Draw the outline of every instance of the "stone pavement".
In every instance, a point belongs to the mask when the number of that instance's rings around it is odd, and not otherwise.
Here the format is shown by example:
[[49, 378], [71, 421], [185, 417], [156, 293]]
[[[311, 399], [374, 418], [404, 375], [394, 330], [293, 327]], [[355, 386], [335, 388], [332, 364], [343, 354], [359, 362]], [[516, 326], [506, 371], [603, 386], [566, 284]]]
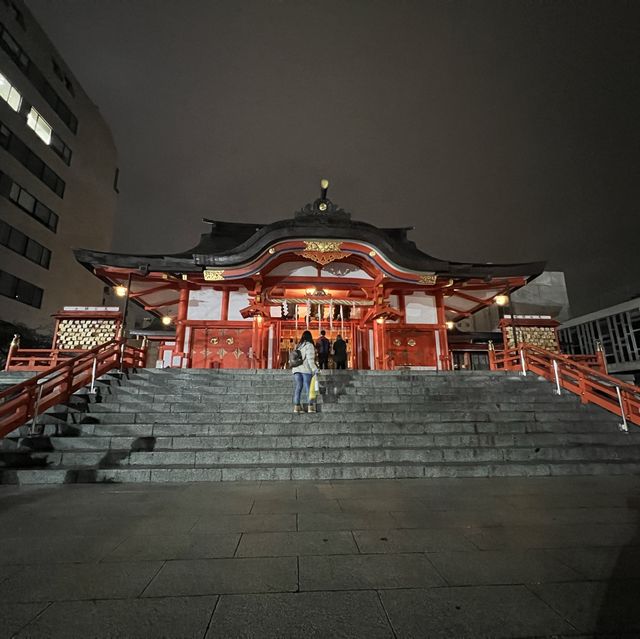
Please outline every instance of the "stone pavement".
[[640, 476], [603, 477], [379, 480], [365, 481], [70, 485], [66, 486], [0, 487], [0, 637], [165, 637], [169, 638], [286, 637], [455, 637], [543, 637], [640, 636], [640, 534], [639, 530]]

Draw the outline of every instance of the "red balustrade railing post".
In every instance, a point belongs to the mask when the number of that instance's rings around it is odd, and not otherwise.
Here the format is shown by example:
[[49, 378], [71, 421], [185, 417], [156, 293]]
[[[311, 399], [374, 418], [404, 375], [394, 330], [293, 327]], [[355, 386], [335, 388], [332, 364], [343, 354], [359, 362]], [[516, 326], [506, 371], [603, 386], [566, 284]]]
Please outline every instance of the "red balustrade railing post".
[[578, 381], [580, 398], [582, 403], [588, 403], [588, 400], [586, 396], [586, 379], [584, 374], [582, 371], [578, 371]]
[[603, 374], [608, 374], [608, 370], [607, 366], [606, 357], [603, 347], [600, 341], [596, 339], [596, 356], [600, 372], [605, 373]]
[[525, 377], [527, 373], [527, 366], [525, 350], [524, 346], [521, 346], [519, 351], [520, 355], [520, 359], [521, 373]]

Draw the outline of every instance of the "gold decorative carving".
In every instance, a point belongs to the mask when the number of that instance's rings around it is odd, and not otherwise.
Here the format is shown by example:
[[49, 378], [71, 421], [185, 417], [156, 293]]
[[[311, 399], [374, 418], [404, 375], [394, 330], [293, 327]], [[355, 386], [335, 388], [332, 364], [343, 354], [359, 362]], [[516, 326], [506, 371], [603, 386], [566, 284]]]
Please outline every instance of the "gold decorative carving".
[[416, 344], [415, 340], [411, 338], [407, 340], [407, 344], [411, 347], [415, 346]]
[[275, 248], [272, 247], [268, 249], [268, 253], [272, 255], [275, 253]]
[[226, 343], [230, 345], [232, 345], [234, 342], [234, 338], [232, 337], [227, 337], [226, 339]]
[[203, 272], [203, 276], [205, 281], [219, 281], [224, 279], [224, 270], [205, 269]]
[[223, 359], [227, 353], [227, 352], [224, 348], [220, 347], [222, 348], [218, 349], [218, 354], [221, 360], [222, 359]]
[[437, 276], [434, 274], [422, 274], [419, 278], [418, 283], [424, 285], [435, 285], [437, 280]]
[[311, 251], [323, 253], [340, 251], [341, 249], [342, 242], [338, 241], [315, 241], [304, 241], [305, 247], [305, 251]]
[[296, 254], [319, 264], [325, 265], [336, 260], [343, 259], [349, 257], [352, 253], [341, 250], [342, 241], [315, 241], [304, 241], [305, 246], [305, 250], [300, 252], [296, 252]]
[[377, 254], [375, 250], [371, 250], [369, 253], [369, 256], [373, 258], [374, 256], [375, 258]]
[[239, 348], [236, 348], [233, 352], [234, 356], [235, 354], [236, 359], [238, 359], [243, 355], [243, 351]]
[[214, 345], [219, 343], [219, 339], [218, 337], [214, 337], [210, 339], [210, 343]]

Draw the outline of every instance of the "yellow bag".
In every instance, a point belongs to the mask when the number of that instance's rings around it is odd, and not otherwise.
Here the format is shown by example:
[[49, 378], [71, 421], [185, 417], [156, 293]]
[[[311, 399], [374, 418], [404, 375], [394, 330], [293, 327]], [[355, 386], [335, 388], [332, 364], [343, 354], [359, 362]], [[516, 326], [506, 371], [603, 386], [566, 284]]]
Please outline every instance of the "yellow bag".
[[311, 380], [310, 382], [309, 395], [309, 401], [314, 401], [317, 397], [317, 375], [314, 375]]

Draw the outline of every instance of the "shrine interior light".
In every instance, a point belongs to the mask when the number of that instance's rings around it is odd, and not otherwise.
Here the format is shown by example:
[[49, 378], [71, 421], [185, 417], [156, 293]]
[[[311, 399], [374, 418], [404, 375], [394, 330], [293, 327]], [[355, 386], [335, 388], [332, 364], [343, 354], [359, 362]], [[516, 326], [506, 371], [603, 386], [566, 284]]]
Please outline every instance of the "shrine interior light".
[[162, 324], [166, 326], [170, 325], [172, 322], [172, 318], [168, 316], [163, 316], [161, 320]]
[[117, 285], [114, 289], [116, 296], [120, 297], [124, 297], [126, 296], [128, 291], [127, 287], [121, 285]]
[[446, 326], [448, 330], [452, 330], [455, 326], [455, 322], [454, 322], [450, 320], [446, 322]]
[[505, 306], [509, 301], [509, 297], [506, 295], [497, 295], [494, 299], [495, 303], [499, 306]]

